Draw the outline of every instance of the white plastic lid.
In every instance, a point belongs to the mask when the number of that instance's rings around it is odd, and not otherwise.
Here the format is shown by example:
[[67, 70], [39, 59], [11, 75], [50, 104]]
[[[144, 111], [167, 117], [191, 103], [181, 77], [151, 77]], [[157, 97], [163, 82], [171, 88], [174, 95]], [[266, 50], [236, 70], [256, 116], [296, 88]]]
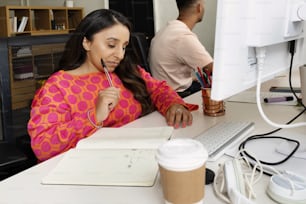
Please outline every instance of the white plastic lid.
[[191, 139], [185, 138], [187, 139], [173, 139], [168, 141], [160, 146], [157, 151], [156, 158], [159, 164], [164, 168], [169, 170], [180, 171], [186, 171], [195, 169], [201, 167], [206, 161], [208, 157], [207, 151], [202, 144], [198, 141]]

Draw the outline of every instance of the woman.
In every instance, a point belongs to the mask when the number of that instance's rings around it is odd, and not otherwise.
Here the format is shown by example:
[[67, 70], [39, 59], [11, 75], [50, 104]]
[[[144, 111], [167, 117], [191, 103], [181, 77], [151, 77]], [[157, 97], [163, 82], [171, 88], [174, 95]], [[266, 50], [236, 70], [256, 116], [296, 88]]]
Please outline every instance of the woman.
[[90, 13], [81, 21], [75, 32], [67, 42], [60, 64], [63, 69], [54, 73], [36, 93], [32, 105], [31, 115], [28, 125], [28, 131], [31, 137], [32, 148], [37, 157], [41, 161], [48, 159], [75, 146], [79, 140], [92, 134], [99, 128], [106, 127], [119, 127], [128, 123], [157, 109], [166, 118], [167, 124], [176, 128], [180, 126], [184, 127], [192, 123], [192, 117], [190, 110], [199, 108], [195, 105], [186, 104], [165, 82], [154, 79], [143, 69], [130, 62], [129, 56], [125, 56], [125, 50], [129, 43], [131, 26], [127, 18], [112, 10], [100, 9]]

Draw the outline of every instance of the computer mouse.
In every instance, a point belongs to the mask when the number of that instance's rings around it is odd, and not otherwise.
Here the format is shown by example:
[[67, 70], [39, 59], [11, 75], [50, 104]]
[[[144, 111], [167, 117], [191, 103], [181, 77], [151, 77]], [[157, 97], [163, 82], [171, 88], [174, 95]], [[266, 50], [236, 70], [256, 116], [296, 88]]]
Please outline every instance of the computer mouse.
[[205, 185], [207, 185], [213, 183], [215, 175], [215, 173], [210, 169], [206, 168], [206, 174]]

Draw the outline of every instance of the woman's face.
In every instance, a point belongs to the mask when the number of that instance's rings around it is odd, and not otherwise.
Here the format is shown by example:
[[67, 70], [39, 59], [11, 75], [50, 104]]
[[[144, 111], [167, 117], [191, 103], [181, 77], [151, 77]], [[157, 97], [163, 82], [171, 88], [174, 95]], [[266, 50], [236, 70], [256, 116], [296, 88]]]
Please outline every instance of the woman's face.
[[108, 69], [108, 71], [113, 72], [120, 62], [124, 57], [126, 48], [129, 42], [130, 33], [127, 27], [121, 24], [117, 24], [109, 28], [104, 29], [94, 35], [92, 41], [90, 41], [85, 38], [83, 40], [83, 46], [87, 53], [87, 57], [86, 62], [91, 66], [90, 69], [94, 68], [100, 71], [104, 69], [101, 63], [102, 58], [105, 64]]

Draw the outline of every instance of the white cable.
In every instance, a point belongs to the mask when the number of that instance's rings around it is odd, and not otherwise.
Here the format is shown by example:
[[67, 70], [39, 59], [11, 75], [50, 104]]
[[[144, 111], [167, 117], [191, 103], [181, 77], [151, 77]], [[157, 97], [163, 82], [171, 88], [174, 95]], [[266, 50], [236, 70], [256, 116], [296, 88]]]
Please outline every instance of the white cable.
[[262, 74], [265, 57], [266, 48], [264, 47], [256, 47], [257, 68], [258, 73], [257, 76], [256, 97], [256, 101], [258, 109], [259, 112], [262, 118], [269, 124], [274, 127], [279, 128], [293, 128], [302, 126], [306, 126], [306, 123], [304, 122], [292, 124], [279, 124], [272, 121], [266, 116], [262, 108], [261, 103], [261, 99], [260, 94], [261, 90], [261, 74]]
[[268, 165], [266, 165], [262, 164], [263, 169], [267, 170], [266, 171], [270, 170], [269, 173], [272, 174], [280, 174], [282, 173], [273, 167]]
[[[248, 158], [245, 154], [245, 150], [241, 148], [235, 156], [234, 159], [240, 162], [243, 172], [242, 171], [243, 176], [244, 184], [246, 188], [246, 192], [244, 192], [249, 194], [244, 196], [246, 200], [242, 201], [241, 200], [237, 203], [241, 202], [244, 203], [253, 203], [251, 199], [256, 198], [256, 194], [254, 191], [254, 186], [261, 178], [263, 174], [263, 166], [253, 153], [252, 156], [254, 158], [253, 167], [252, 167]], [[231, 194], [233, 189], [225, 189], [226, 185], [225, 184], [225, 180], [224, 163], [220, 165], [213, 182], [213, 188], [215, 193], [218, 198], [227, 203], [234, 203], [236, 204], [238, 200], [236, 200], [237, 197], [230, 197], [234, 195]], [[259, 169], [259, 173], [255, 170]], [[273, 166], [270, 168], [274, 170]], [[244, 164], [244, 167], [241, 165]], [[238, 198], [243, 198], [243, 195], [242, 197]], [[277, 172], [276, 169], [275, 172]]]
[[[248, 194], [249, 192], [248, 198], [251, 199], [252, 197], [256, 198], [256, 194], [255, 194], [253, 186], [260, 180], [263, 174], [263, 168], [261, 163], [260, 162], [254, 154], [252, 154], [252, 158], [253, 157], [255, 161], [255, 165], [253, 167], [250, 175], [247, 175], [247, 173], [244, 173], [245, 180], [247, 189], [248, 189]], [[244, 153], [245, 151], [246, 150], [242, 149], [237, 153], [242, 153], [241, 159], [247, 164], [248, 168], [251, 168], [251, 166], [248, 160], [248, 159]], [[256, 172], [257, 167], [259, 167], [259, 174], [257, 178], [256, 177], [255, 178], [257, 170]]]
[[256, 192], [255, 194], [254, 189], [253, 187], [256, 183], [261, 177], [261, 173], [260, 175], [257, 179], [255, 178], [257, 166], [261, 166], [257, 164], [255, 165], [254, 166], [252, 170], [252, 173], [250, 179], [246, 179], [249, 184], [249, 189], [248, 187], [249, 193], [249, 199], [253, 198], [252, 197], [252, 195], [255, 199], [256, 197]]
[[[213, 188], [216, 195], [216, 196], [225, 202], [230, 204], [231, 202], [228, 197], [227, 197], [223, 194], [222, 193], [224, 189], [225, 185], [224, 173], [223, 169], [223, 165], [222, 165], [218, 167], [220, 168], [219, 169], [216, 175], [215, 176], [213, 183]], [[218, 186], [217, 181], [220, 181], [221, 182], [220, 187], [219, 189]], [[217, 179], [221, 178], [220, 179], [220, 180]]]

